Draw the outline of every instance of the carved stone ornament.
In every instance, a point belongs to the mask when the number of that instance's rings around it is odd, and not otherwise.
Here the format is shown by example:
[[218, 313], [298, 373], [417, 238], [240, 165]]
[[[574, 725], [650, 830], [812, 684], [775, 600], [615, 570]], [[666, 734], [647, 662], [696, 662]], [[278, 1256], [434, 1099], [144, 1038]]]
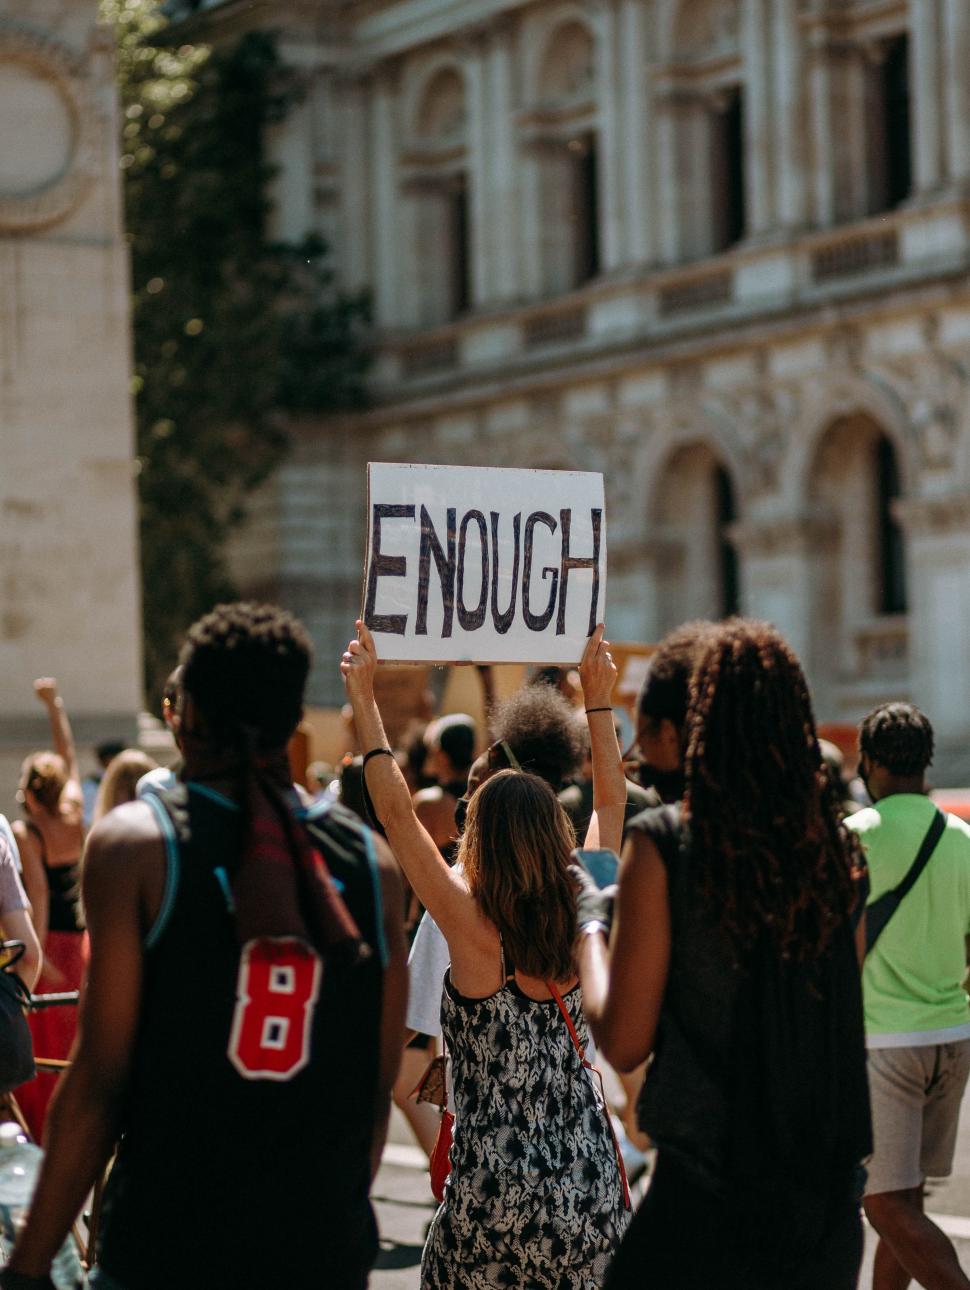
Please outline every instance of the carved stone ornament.
[[956, 358], [939, 351], [924, 353], [919, 359], [892, 363], [886, 373], [886, 377], [905, 406], [912, 438], [916, 445], [922, 467], [929, 469], [950, 469], [954, 463], [954, 454], [966, 416], [967, 396], [970, 391], [970, 368]]
[[795, 391], [789, 388], [757, 386], [744, 389], [730, 395], [719, 395], [716, 401], [720, 415], [734, 426], [741, 453], [741, 462], [748, 496], [755, 497], [778, 489], [789, 437], [788, 430], [798, 416], [799, 404]]
[[97, 161], [98, 118], [83, 59], [68, 47], [43, 32], [0, 18], [0, 235], [37, 232], [66, 218], [79, 204], [94, 179]]

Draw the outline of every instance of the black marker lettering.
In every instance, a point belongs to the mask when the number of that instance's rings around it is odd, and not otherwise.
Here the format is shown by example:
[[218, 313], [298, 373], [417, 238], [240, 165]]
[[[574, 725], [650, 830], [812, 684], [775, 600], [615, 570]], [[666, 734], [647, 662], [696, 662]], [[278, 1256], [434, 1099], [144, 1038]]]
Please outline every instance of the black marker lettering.
[[565, 635], [566, 602], [569, 572], [574, 569], [591, 569], [593, 573], [591, 604], [588, 634], [592, 634], [597, 624], [597, 617], [600, 582], [599, 564], [602, 518], [602, 509], [591, 508], [591, 519], [593, 539], [593, 552], [590, 558], [573, 557], [570, 553], [571, 510], [563, 508], [560, 512], [562, 547], [561, 574], [559, 589], [559, 603], [557, 621], [557, 635]]
[[513, 562], [510, 587], [510, 599], [508, 609], [502, 613], [498, 610], [497, 599], [499, 568], [499, 544], [498, 531], [499, 513], [492, 511], [490, 515], [492, 540], [491, 597], [491, 614], [496, 631], [500, 634], [506, 634], [510, 628], [514, 618], [516, 604], [520, 557], [521, 512], [513, 517]]
[[426, 635], [430, 573], [430, 561], [433, 556], [440, 582], [443, 608], [442, 638], [448, 638], [452, 634], [455, 588], [455, 567], [456, 508], [448, 508], [446, 514], [447, 531], [446, 535], [447, 555], [442, 547], [426, 507], [422, 504], [420, 515], [421, 532], [419, 558], [418, 603], [415, 630], [415, 634]]
[[547, 609], [540, 615], [533, 615], [530, 610], [530, 592], [535, 526], [540, 523], [546, 525], [554, 535], [558, 522], [549, 514], [541, 511], [530, 514], [525, 524], [522, 594], [522, 606], [523, 618], [529, 630], [540, 631], [545, 629], [551, 620], [555, 608], [559, 578], [559, 570], [554, 566], [543, 567], [542, 574], [543, 580], [551, 576], [551, 590]]
[[[471, 631], [476, 630], [482, 626], [485, 619], [488, 596], [488, 553], [486, 521], [483, 512], [476, 510], [471, 510], [464, 515], [459, 531], [457, 605], [459, 623], [464, 630]], [[480, 552], [481, 587], [479, 605], [473, 610], [469, 611], [464, 605], [464, 579], [467, 530], [470, 522], [476, 523], [479, 530]]]
[[374, 503], [372, 510], [371, 556], [364, 616], [365, 624], [374, 632], [404, 635], [406, 630], [407, 615], [380, 615], [375, 612], [378, 579], [382, 576], [406, 576], [407, 561], [405, 556], [390, 556], [380, 553], [381, 521], [386, 518], [415, 518], [415, 509], [414, 505], [385, 504]]

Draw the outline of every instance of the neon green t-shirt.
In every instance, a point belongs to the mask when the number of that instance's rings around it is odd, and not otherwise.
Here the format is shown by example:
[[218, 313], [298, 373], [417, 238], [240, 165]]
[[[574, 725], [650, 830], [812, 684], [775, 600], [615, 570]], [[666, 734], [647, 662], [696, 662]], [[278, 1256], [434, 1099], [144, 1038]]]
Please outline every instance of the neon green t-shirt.
[[[877, 1036], [896, 1036], [898, 1040], [926, 1033], [926, 1042], [943, 1042], [931, 1033], [970, 1026], [970, 1002], [962, 984], [967, 970], [965, 937], [970, 930], [970, 827], [954, 816], [948, 814], [945, 830], [921, 876], [897, 909], [864, 963], [863, 982], [866, 1032], [870, 1043]], [[869, 866], [871, 888], [869, 903], [900, 883], [912, 865], [937, 808], [927, 796], [898, 793], [852, 815], [845, 823], [860, 835]]]

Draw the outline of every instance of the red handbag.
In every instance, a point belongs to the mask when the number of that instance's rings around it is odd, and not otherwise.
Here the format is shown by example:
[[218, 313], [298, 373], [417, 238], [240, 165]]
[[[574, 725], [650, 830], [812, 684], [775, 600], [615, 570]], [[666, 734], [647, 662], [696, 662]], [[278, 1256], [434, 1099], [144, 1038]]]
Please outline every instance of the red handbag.
[[443, 1201], [445, 1188], [451, 1169], [450, 1153], [453, 1137], [454, 1114], [443, 1108], [438, 1131], [429, 1162], [431, 1190], [437, 1202]]
[[446, 1056], [442, 1055], [433, 1059], [411, 1095], [420, 1103], [424, 1102], [439, 1106], [441, 1113], [440, 1124], [429, 1162], [431, 1188], [435, 1199], [441, 1203], [443, 1199], [445, 1186], [451, 1170], [450, 1151], [453, 1139], [454, 1115], [447, 1108]]

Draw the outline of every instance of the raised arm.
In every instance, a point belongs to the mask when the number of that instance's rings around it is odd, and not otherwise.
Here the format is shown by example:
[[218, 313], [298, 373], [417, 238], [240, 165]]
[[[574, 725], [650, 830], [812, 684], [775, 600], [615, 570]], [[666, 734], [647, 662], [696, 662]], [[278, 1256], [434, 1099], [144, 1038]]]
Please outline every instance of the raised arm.
[[62, 804], [69, 807], [69, 814], [77, 813], [77, 822], [80, 823], [83, 812], [83, 796], [73, 734], [63, 699], [59, 696], [55, 677], [46, 677], [35, 680], [34, 685], [35, 694], [47, 710], [54, 750], [64, 761], [67, 768], [67, 781], [62, 796]]
[[[600, 902], [579, 897], [579, 945], [577, 956], [585, 1013], [595, 1041], [612, 1066], [621, 1072], [633, 1071], [652, 1053], [669, 967], [671, 935], [666, 872], [655, 844], [641, 833], [631, 832], [623, 851], [609, 947], [599, 919]], [[590, 904], [593, 917], [584, 917], [584, 904]]]
[[389, 748], [374, 694], [373, 679], [377, 664], [377, 655], [372, 635], [362, 621], [357, 622], [359, 638], [350, 642], [341, 662], [341, 669], [353, 711], [358, 736], [365, 759], [365, 781], [376, 813], [385, 831], [388, 843], [422, 904], [429, 910], [450, 944], [480, 935], [481, 916], [463, 878], [448, 866], [430, 836], [415, 815], [410, 792], [394, 756], [381, 754], [368, 756], [373, 750]]
[[609, 642], [603, 639], [605, 625], [599, 624], [589, 639], [580, 666], [580, 675], [589, 729], [593, 778], [593, 810], [584, 844], [591, 848], [605, 848], [620, 851], [626, 802], [626, 782], [623, 771], [622, 756], [616, 734], [611, 697], [618, 673], [609, 650]]

